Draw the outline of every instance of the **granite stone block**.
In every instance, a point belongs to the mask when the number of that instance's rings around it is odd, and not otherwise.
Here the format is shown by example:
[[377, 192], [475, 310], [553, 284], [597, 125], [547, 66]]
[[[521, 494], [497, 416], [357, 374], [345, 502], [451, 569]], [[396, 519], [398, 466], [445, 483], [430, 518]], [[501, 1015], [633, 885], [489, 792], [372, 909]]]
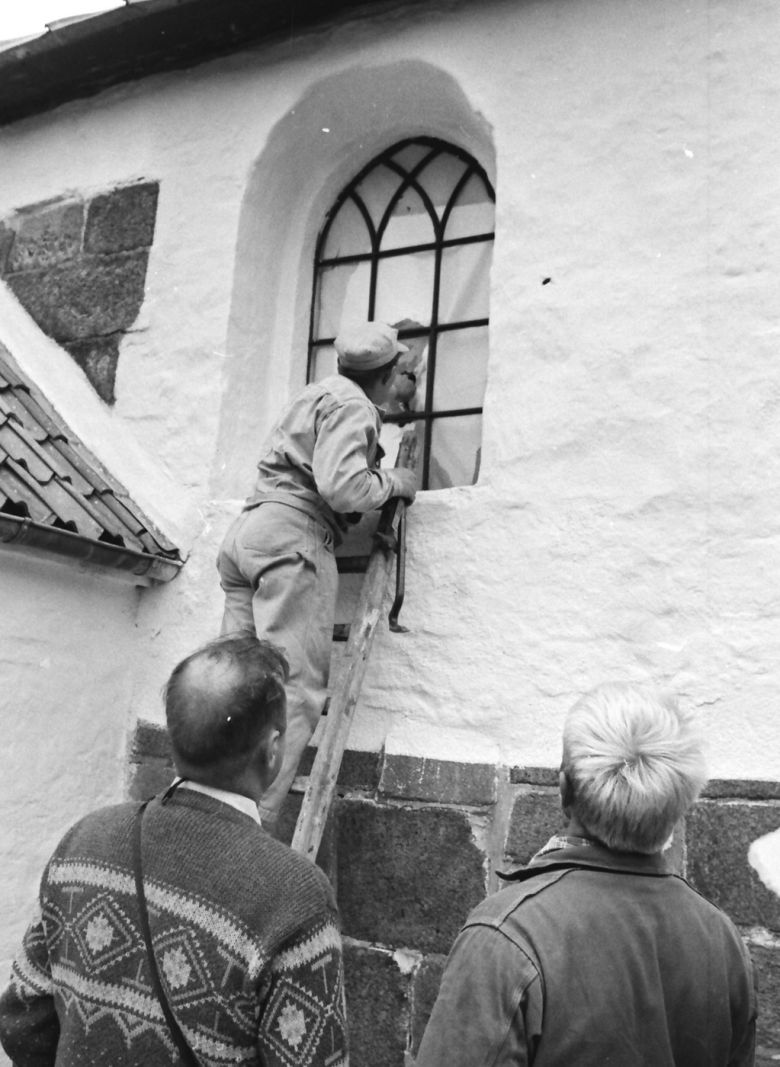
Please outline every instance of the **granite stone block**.
[[145, 800], [166, 789], [171, 783], [176, 773], [172, 761], [157, 757], [151, 757], [131, 768], [128, 793], [131, 800]]
[[150, 247], [153, 242], [159, 187], [156, 181], [118, 188], [92, 199], [88, 204], [84, 238], [84, 250], [89, 253], [108, 253]]
[[[355, 790], [361, 792], [374, 793], [378, 787], [380, 771], [380, 755], [376, 752], [366, 752], [347, 749], [344, 753], [338, 775], [337, 784], [339, 792]], [[316, 747], [308, 746], [304, 751], [298, 771], [299, 776], [306, 776], [310, 774], [317, 751]]]
[[432, 955], [424, 958], [413, 975], [412, 992], [411, 1044], [413, 1055], [417, 1052], [437, 996], [446, 959], [445, 955]]
[[349, 1022], [351, 1067], [404, 1067], [405, 1054], [409, 1024], [409, 977], [401, 973], [397, 963], [390, 954], [366, 947], [346, 943], [344, 949], [346, 1002]]
[[84, 221], [84, 205], [79, 201], [49, 204], [27, 209], [14, 220], [13, 224], [16, 234], [7, 263], [8, 273], [14, 273], [48, 268], [76, 258], [81, 250]]
[[0, 276], [4, 275], [6, 272], [11, 250], [15, 239], [15, 231], [3, 223], [0, 223]]
[[759, 800], [780, 799], [780, 782], [767, 780], [732, 779], [712, 779], [706, 785], [702, 793], [703, 798], [726, 798], [752, 800]]
[[86, 206], [82, 201], [55, 201], [27, 207], [0, 225], [0, 272], [13, 292], [43, 332], [66, 348], [104, 401], [112, 404], [121, 337], [134, 325], [144, 299], [149, 248], [153, 240], [159, 187], [157, 182], [145, 182], [116, 189], [93, 198]]
[[[326, 823], [316, 858], [317, 865], [322, 869], [329, 879], [335, 890], [337, 874], [335, 822], [336, 818], [337, 802]], [[282, 803], [275, 835], [277, 839], [288, 845], [292, 843], [303, 799], [303, 793], [289, 793]]]
[[66, 342], [64, 346], [74, 360], [83, 370], [98, 395], [108, 404], [113, 404], [115, 400], [114, 390], [119, 353], [119, 346], [122, 334], [114, 334], [106, 337], [99, 337], [84, 341]]
[[83, 259], [41, 271], [31, 271], [9, 275], [5, 281], [41, 329], [58, 342], [77, 341], [126, 330], [135, 322], [143, 300], [148, 252], [143, 251], [98, 258]]
[[780, 943], [771, 943], [768, 938], [766, 944], [749, 941], [748, 945], [758, 980], [758, 998], [759, 1010], [757, 1028], [757, 1063], [766, 1064], [780, 1062]]
[[686, 838], [685, 820], [681, 820], [674, 828], [671, 843], [665, 853], [665, 859], [670, 868], [678, 874], [685, 875], [686, 871], [686, 860], [685, 856]]
[[764, 886], [747, 861], [748, 849], [751, 841], [780, 827], [780, 806], [772, 803], [748, 802], [726, 802], [709, 800], [698, 803], [686, 819], [687, 855], [687, 875], [697, 889], [719, 906], [735, 921], [742, 924], [780, 930], [780, 899]]
[[337, 781], [338, 786], [351, 790], [356, 790], [375, 793], [379, 785], [380, 775], [380, 754], [376, 752], [366, 752], [347, 750], [344, 754], [342, 763]]
[[357, 939], [390, 946], [447, 953], [468, 912], [485, 896], [484, 856], [474, 843], [466, 813], [442, 808], [412, 809], [379, 806], [368, 801], [344, 801], [339, 805], [337, 833], [338, 867], [338, 896], [346, 934]]
[[136, 724], [132, 738], [129, 757], [132, 762], [140, 762], [150, 758], [159, 757], [171, 759], [172, 755], [170, 739], [166, 728], [158, 724], [139, 720]]
[[526, 864], [538, 849], [542, 847], [551, 836], [562, 831], [564, 824], [559, 795], [556, 789], [548, 792], [525, 791], [516, 795], [510, 818], [505, 847], [505, 852], [509, 860], [514, 864]]
[[523, 784], [547, 786], [558, 788], [559, 770], [556, 768], [515, 766], [510, 769], [509, 779], [511, 784]]
[[389, 797], [473, 806], [485, 806], [495, 803], [497, 791], [496, 766], [485, 764], [471, 764], [401, 755], [391, 755], [384, 758], [379, 786], [380, 793]]
[[283, 843], [290, 845], [293, 837], [303, 798], [301, 793], [289, 793], [282, 803], [279, 812], [279, 817], [276, 835]]

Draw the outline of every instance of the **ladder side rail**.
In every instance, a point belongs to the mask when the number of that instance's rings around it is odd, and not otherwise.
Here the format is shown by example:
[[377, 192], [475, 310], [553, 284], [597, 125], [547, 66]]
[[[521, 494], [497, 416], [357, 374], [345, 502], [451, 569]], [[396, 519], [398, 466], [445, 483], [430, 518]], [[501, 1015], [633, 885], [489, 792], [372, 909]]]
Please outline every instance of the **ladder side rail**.
[[[315, 861], [335, 794], [338, 776], [352, 720], [359, 696], [387, 588], [394, 569], [393, 553], [387, 543], [396, 520], [406, 507], [405, 502], [395, 497], [384, 505], [378, 529], [377, 543], [372, 551], [361, 591], [355, 623], [351, 626], [345, 654], [348, 666], [341, 684], [331, 698], [325, 725], [309, 777], [291, 845], [293, 849]], [[403, 436], [396, 466], [414, 467], [416, 441], [412, 431]]]

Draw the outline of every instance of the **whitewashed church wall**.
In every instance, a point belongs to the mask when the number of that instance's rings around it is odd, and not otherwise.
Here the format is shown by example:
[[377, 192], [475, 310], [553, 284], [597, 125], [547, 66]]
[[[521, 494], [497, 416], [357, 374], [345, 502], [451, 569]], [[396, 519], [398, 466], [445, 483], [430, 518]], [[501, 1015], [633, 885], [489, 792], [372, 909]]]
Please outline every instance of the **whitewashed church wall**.
[[379, 150], [404, 136], [427, 132], [462, 145], [481, 161], [497, 184], [497, 224], [491, 283], [491, 348], [479, 485], [420, 495], [410, 514], [405, 636], [380, 633], [350, 745], [437, 758], [551, 766], [558, 760], [561, 716], [580, 692], [607, 678], [652, 679], [703, 710], [710, 735], [713, 776], [778, 778], [780, 767], [777, 571], [777, 390], [778, 146], [766, 132], [778, 127], [780, 103], [775, 5], [761, 0], [738, 4], [558, 0], [543, 4], [421, 5], [385, 18], [351, 21], [274, 46], [117, 89], [0, 131], [3, 171], [0, 213], [71, 190], [87, 192], [142, 178], [160, 181], [160, 199], [144, 309], [121, 353], [112, 420], [139, 441], [181, 495], [155, 504], [186, 537], [190, 558], [181, 579], [141, 596], [131, 715], [160, 721], [159, 689], [175, 660], [217, 631], [221, 603], [213, 562], [219, 538], [251, 482], [254, 458], [275, 411], [304, 379], [313, 244], [325, 211], [345, 182]]
[[4, 903], [5, 918], [0, 938], [0, 971], [7, 975], [13, 951], [32, 912], [42, 868], [67, 827], [91, 809], [123, 799], [129, 714], [139, 653], [136, 644], [135, 621], [139, 591], [126, 583], [63, 563], [38, 561], [33, 567], [28, 556], [4, 550], [0, 570], [0, 672], [0, 734], [3, 740], [4, 763], [0, 783], [2, 834], [0, 840], [0, 898]]

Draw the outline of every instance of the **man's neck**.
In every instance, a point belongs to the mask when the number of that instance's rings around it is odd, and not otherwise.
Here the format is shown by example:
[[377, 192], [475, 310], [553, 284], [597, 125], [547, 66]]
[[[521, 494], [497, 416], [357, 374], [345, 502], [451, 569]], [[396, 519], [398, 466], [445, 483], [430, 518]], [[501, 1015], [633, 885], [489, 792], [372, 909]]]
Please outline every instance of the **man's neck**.
[[570, 815], [563, 831], [561, 832], [562, 836], [578, 838], [586, 838], [593, 839], [593, 835], [583, 826], [575, 816]]
[[179, 787], [204, 794], [241, 811], [260, 823], [260, 819], [256, 801], [244, 794], [231, 790], [184, 778], [180, 782]]

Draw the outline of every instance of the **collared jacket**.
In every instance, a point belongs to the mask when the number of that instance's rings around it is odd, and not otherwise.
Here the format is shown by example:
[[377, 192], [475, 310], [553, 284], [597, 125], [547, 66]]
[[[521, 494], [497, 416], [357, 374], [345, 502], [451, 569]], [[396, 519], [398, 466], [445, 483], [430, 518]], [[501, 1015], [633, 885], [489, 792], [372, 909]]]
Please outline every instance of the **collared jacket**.
[[379, 411], [358, 384], [341, 375], [333, 375], [307, 386], [293, 400], [277, 422], [263, 448], [254, 491], [245, 504], [249, 508], [266, 501], [273, 501], [293, 506], [326, 525], [339, 541], [339, 532], [345, 528], [345, 516], [354, 513], [366, 513], [381, 506], [400, 489], [394, 469], [378, 470], [381, 453], [379, 441], [381, 422]]
[[438, 996], [415, 1063], [417, 1067], [669, 1067], [735, 1067], [754, 1063], [756, 1000], [751, 960], [735, 926], [721, 911], [665, 866], [663, 857], [614, 852], [593, 842], [555, 839], [527, 867], [508, 877], [510, 885], [486, 899], [471, 913], [449, 956]]

